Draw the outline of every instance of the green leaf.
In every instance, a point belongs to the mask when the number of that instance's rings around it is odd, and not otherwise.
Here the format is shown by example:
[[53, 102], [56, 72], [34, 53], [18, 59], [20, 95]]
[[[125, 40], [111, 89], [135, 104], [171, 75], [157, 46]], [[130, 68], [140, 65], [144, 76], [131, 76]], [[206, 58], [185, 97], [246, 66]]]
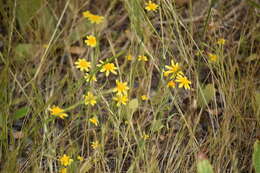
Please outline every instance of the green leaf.
[[85, 173], [90, 172], [88, 171], [92, 168], [93, 164], [90, 160], [89, 158], [86, 162], [85, 160], [84, 162], [80, 168], [80, 172], [79, 170], [80, 173]]
[[[49, 8], [42, 8], [40, 14], [39, 12], [39, 16], [37, 20], [39, 26], [38, 30], [42, 31], [43, 32], [42, 35], [47, 38], [50, 38], [52, 35], [54, 31], [56, 26], [56, 22], [55, 18], [51, 12]], [[59, 31], [60, 31], [59, 27], [58, 30]], [[49, 27], [46, 27], [47, 26]]]
[[260, 59], [260, 56], [257, 54], [251, 54], [251, 55], [245, 58], [245, 62], [249, 62], [253, 61], [257, 60], [256, 61]]
[[260, 141], [258, 140], [257, 140], [254, 145], [253, 158], [253, 163], [255, 170], [256, 173], [260, 173]]
[[24, 107], [19, 109], [14, 113], [13, 118], [15, 120], [17, 120], [27, 115], [29, 111], [29, 107]]
[[41, 8], [42, 0], [20, 0], [18, 1], [17, 2], [17, 18], [21, 28], [24, 29], [24, 28], [31, 20], [36, 14], [39, 9]]
[[260, 92], [258, 92], [256, 91], [255, 93], [256, 105], [259, 110], [260, 107]]
[[89, 29], [90, 28], [89, 25], [86, 20], [82, 20], [82, 21], [75, 26], [75, 27], [70, 33], [68, 37], [69, 38], [69, 42], [73, 43], [80, 40], [85, 36], [86, 36], [87, 32]]
[[255, 114], [258, 120], [260, 120], [260, 92], [256, 91], [255, 94], [255, 106], [256, 114]]
[[161, 120], [154, 120], [152, 124], [151, 125], [151, 131], [153, 132], [157, 132], [165, 126], [163, 125]]
[[204, 158], [204, 155], [203, 158], [199, 158], [198, 160], [197, 167], [197, 173], [214, 173], [213, 169], [208, 159]]
[[16, 56], [19, 58], [23, 58], [28, 57], [31, 53], [33, 46], [32, 44], [18, 44], [15, 49]]
[[212, 99], [213, 101], [213, 99], [215, 95], [215, 88], [214, 88], [213, 84], [207, 84], [209, 85], [205, 85], [207, 86], [199, 90], [198, 99], [198, 106], [202, 108], [206, 106]]
[[247, 0], [248, 4], [256, 8], [260, 9], [260, 4], [252, 0]]
[[0, 114], [0, 128], [3, 128], [4, 126], [4, 115], [2, 114]]
[[134, 112], [136, 111], [139, 105], [138, 100], [139, 99], [134, 98], [136, 99], [132, 99], [129, 103], [129, 105], [128, 105], [130, 109]]

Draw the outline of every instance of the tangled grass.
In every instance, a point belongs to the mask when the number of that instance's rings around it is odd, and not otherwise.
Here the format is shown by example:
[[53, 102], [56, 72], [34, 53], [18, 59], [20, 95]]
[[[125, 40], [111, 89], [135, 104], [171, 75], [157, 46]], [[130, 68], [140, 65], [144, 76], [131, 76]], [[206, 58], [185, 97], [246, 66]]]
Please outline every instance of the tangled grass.
[[31, 0], [2, 1], [0, 7], [0, 88], [0, 170], [7, 173], [24, 172], [28, 173], [85, 172], [151, 173], [196, 172], [197, 154], [202, 153], [208, 157], [216, 173], [225, 172], [253, 172], [252, 161], [253, 144], [259, 136], [260, 110], [259, 69], [260, 46], [259, 3], [250, 0], [246, 1], [168, 0], [153, 1], [133, 0], [69, 0], [65, 1]]

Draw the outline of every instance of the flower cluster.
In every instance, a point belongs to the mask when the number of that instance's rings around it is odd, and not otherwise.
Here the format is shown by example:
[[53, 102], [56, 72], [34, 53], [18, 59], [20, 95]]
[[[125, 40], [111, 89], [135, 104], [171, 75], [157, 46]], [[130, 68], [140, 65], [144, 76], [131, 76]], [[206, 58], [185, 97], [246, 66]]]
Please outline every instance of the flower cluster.
[[[139, 55], [137, 58], [138, 62], [139, 61], [147, 62], [148, 60], [147, 56], [143, 55]], [[130, 54], [126, 55], [125, 58], [129, 61], [135, 60], [134, 59], [134, 57]]]
[[178, 87], [180, 88], [184, 87], [186, 89], [190, 89], [190, 87], [191, 81], [187, 79], [187, 78], [182, 71], [180, 65], [178, 63], [174, 63], [173, 59], [172, 61], [171, 59], [171, 65], [166, 65], [165, 68], [166, 69], [163, 74], [164, 74], [165, 78], [166, 77], [170, 76], [170, 79], [167, 84], [167, 87], [175, 88], [176, 84], [176, 82], [178, 83]]
[[[86, 82], [96, 82], [97, 79], [94, 73], [98, 72], [103, 73], [107, 80], [110, 75], [116, 75], [120, 72], [119, 69], [118, 64], [109, 60], [105, 61], [99, 60], [99, 62], [93, 61], [88, 61], [88, 58], [79, 58], [74, 62], [75, 68], [84, 73], [83, 75]], [[172, 60], [170, 65], [166, 65], [163, 75], [169, 79], [168, 82], [167, 87], [175, 88], [176, 84], [180, 88], [190, 89], [191, 82], [183, 73], [179, 63], [176, 63]], [[115, 82], [115, 87], [109, 91], [113, 92], [113, 96], [111, 100], [113, 100], [116, 102], [116, 106], [126, 105], [128, 103], [129, 93], [130, 87], [129, 89], [127, 81], [123, 81], [120, 76]], [[82, 102], [91, 109], [96, 105], [99, 100], [93, 88], [89, 88], [91, 89], [84, 93]], [[83, 12], [83, 16], [88, 19], [91, 23], [95, 24], [99, 24], [104, 21], [104, 18], [105, 17], [93, 14], [89, 11]], [[60, 169], [60, 172], [65, 173], [67, 172], [67, 167], [71, 165], [74, 160], [65, 154], [59, 158], [60, 165], [62, 165], [62, 169]], [[89, 49], [94, 49], [99, 46], [98, 41], [96, 41], [101, 39], [94, 36], [96, 35], [87, 35], [84, 42]], [[63, 119], [69, 115], [65, 113], [65, 110], [57, 106], [53, 106], [50, 110], [50, 114], [54, 116], [59, 117]], [[100, 118], [95, 115], [88, 117], [87, 121], [90, 125], [94, 127], [98, 127], [101, 123], [99, 122]], [[147, 1], [145, 8], [148, 11], [156, 11], [159, 6], [151, 1]], [[140, 55], [136, 57], [136, 61], [148, 62], [148, 57], [143, 54], [138, 54]], [[91, 146], [95, 151], [101, 146], [100, 141], [96, 140], [91, 142]], [[149, 94], [141, 96], [141, 100], [146, 101], [150, 99]], [[144, 133], [142, 136], [142, 140], [147, 140], [151, 137], [149, 135]], [[128, 61], [133, 60], [133, 55], [129, 54], [125, 56]], [[77, 159], [81, 162], [84, 158], [78, 155]], [[225, 41], [220, 40], [218, 44], [223, 45]]]
[[121, 104], [126, 105], [126, 104], [128, 101], [128, 97], [127, 90], [129, 90], [129, 87], [127, 86], [127, 82], [122, 82], [118, 80], [116, 80], [116, 86], [113, 90], [113, 92], [116, 92], [116, 96], [113, 97], [113, 101], [114, 100], [117, 102], [117, 106], [120, 106]]
[[219, 48], [224, 48], [222, 47], [226, 44], [226, 40], [223, 38], [219, 38], [216, 42], [215, 40], [215, 45], [217, 45], [216, 49], [217, 48], [214, 52], [215, 52], [217, 53], [213, 53], [213, 51], [209, 52], [202, 50], [198, 50], [195, 54], [196, 56], [200, 56], [204, 55], [207, 56], [208, 60], [208, 62], [213, 64], [214, 63], [220, 62], [219, 61], [221, 57], [219, 53], [219, 51], [224, 51]]

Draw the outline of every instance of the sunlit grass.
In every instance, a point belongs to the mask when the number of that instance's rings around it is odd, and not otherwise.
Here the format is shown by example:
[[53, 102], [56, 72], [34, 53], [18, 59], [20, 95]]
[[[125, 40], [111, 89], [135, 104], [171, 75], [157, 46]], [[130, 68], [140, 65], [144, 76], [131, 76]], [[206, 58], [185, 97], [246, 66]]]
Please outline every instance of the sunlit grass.
[[[5, 5], [9, 8], [0, 8], [1, 19], [0, 37], [4, 44], [0, 52], [0, 127], [1, 133], [0, 168], [1, 172], [51, 172], [125, 172], [130, 173], [139, 172], [149, 173], [196, 172], [197, 154], [202, 153], [208, 156], [215, 172], [252, 172], [252, 148], [258, 134], [260, 116], [259, 101], [259, 28], [256, 7], [245, 4], [238, 4], [228, 1], [217, 1], [216, 5], [200, 0], [188, 3], [168, 1], [142, 1], [138, 0], [124, 1], [115, 0], [109, 1], [78, 1], [50, 2], [44, 1], [38, 4], [30, 0], [23, 0], [31, 4], [31, 9], [24, 10], [25, 6], [19, 0]], [[232, 10], [237, 10], [236, 15], [232, 15]], [[247, 15], [243, 15], [245, 10]]]

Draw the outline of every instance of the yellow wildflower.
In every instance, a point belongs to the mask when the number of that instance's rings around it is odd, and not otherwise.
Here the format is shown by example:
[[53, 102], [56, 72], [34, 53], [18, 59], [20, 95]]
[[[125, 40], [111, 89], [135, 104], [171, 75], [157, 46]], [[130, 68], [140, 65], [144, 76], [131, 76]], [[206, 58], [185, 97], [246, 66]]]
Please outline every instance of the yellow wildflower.
[[90, 75], [89, 73], [86, 73], [84, 77], [87, 82], [91, 82], [92, 81], [96, 82], [97, 80], [95, 75], [94, 74]]
[[88, 11], [86, 11], [82, 13], [84, 17], [89, 18], [92, 14]]
[[96, 104], [96, 97], [90, 92], [88, 92], [87, 95], [83, 96], [85, 97], [85, 105], [88, 105], [89, 104], [93, 106]]
[[220, 38], [219, 40], [218, 38], [217, 44], [220, 45], [224, 45], [226, 41], [224, 38]]
[[132, 55], [128, 54], [129, 55], [125, 56], [126, 59], [130, 61], [134, 59], [133, 58]]
[[60, 173], [67, 173], [67, 168], [61, 168], [60, 171]]
[[150, 138], [150, 136], [144, 133], [145, 134], [141, 137], [145, 140], [146, 140]]
[[117, 96], [113, 97], [113, 101], [114, 99], [117, 103], [117, 106], [120, 106], [121, 104], [126, 105], [126, 104], [128, 100], [127, 95], [115, 95]]
[[95, 15], [88, 11], [84, 11], [86, 12], [83, 12], [83, 16], [87, 18], [91, 23], [96, 23], [97, 24], [101, 23], [104, 19], [104, 17], [103, 16]]
[[91, 118], [88, 120], [96, 126], [98, 126], [99, 122], [97, 118], [95, 117]]
[[95, 150], [100, 146], [99, 141], [94, 141], [93, 143], [92, 141], [91, 147]]
[[63, 119], [65, 119], [63, 118], [68, 116], [68, 114], [64, 113], [64, 109], [61, 108], [57, 106], [53, 106], [53, 107], [49, 109], [51, 111], [51, 115], [57, 116]]
[[146, 3], [146, 5], [145, 9], [148, 11], [156, 11], [158, 7], [158, 5], [157, 4], [152, 2], [153, 1], [148, 1], [150, 2]]
[[101, 23], [104, 19], [104, 17], [103, 16], [95, 15], [91, 15], [91, 17], [90, 15], [88, 19], [92, 22], [90, 23], [96, 23], [97, 24]]
[[85, 41], [86, 44], [91, 47], [96, 47], [97, 44], [96, 37], [92, 35], [90, 35], [86, 37], [87, 39]]
[[209, 59], [209, 61], [214, 62], [216, 62], [218, 60], [218, 56], [216, 54], [208, 53]]
[[183, 88], [187, 89], [190, 89], [191, 80], [190, 82], [187, 78], [187, 77], [180, 74], [178, 74], [175, 81], [179, 83], [179, 88], [185, 87]]
[[129, 90], [129, 87], [127, 86], [127, 82], [121, 82], [117, 80], [116, 81], [116, 85], [118, 85], [114, 88], [113, 92], [117, 92], [117, 94], [121, 95], [125, 94], [123, 95], [127, 95], [127, 90]]
[[77, 156], [77, 158], [79, 161], [83, 161], [85, 159], [83, 157], [79, 156]]
[[61, 164], [61, 165], [65, 166], [69, 166], [73, 161], [74, 160], [69, 157], [69, 155], [68, 157], [65, 153], [59, 160]]
[[86, 59], [77, 59], [79, 60], [75, 62], [76, 68], [80, 69], [80, 71], [89, 71], [90, 66], [91, 68], [91, 63], [90, 62], [85, 60]]
[[143, 101], [149, 100], [148, 99], [147, 95], [142, 95], [141, 98]]
[[148, 61], [148, 58], [145, 56], [144, 55], [140, 55], [139, 57], [138, 55], [138, 61]]
[[116, 68], [115, 65], [112, 63], [106, 63], [106, 64], [102, 61], [100, 59], [100, 63], [102, 63], [98, 65], [98, 67], [102, 66], [101, 70], [99, 71], [101, 72], [105, 72], [105, 73], [107, 77], [110, 73], [111, 72], [116, 75], [118, 73], [114, 70], [117, 70], [117, 66]]
[[171, 80], [171, 82], [170, 80], [167, 84], [167, 87], [169, 88], [172, 87], [170, 88], [175, 88], [176, 87], [176, 83], [175, 82]]
[[171, 60], [171, 65], [170, 66], [166, 65], [165, 68], [168, 70], [164, 72], [164, 76], [169, 76], [167, 75], [172, 74], [172, 78], [175, 77], [176, 73], [181, 69], [178, 63], [175, 64], [173, 60]]

